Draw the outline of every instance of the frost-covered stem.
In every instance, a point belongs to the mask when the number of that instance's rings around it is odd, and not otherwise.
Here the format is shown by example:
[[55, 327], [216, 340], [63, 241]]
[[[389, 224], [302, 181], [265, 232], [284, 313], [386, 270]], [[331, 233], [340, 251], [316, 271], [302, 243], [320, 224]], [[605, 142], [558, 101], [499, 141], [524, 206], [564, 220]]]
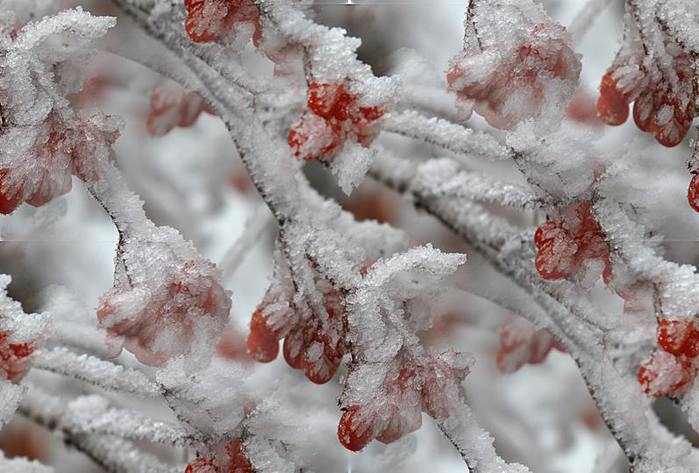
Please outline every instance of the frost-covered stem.
[[85, 354], [80, 355], [63, 348], [57, 348], [49, 350], [43, 350], [36, 356], [34, 364], [35, 368], [69, 377], [111, 391], [130, 393], [146, 397], [157, 397], [160, 393], [160, 388], [153, 382], [146, 377], [143, 373], [132, 368], [128, 368]]
[[468, 156], [476, 155], [494, 159], [504, 160], [512, 157], [512, 151], [499, 143], [495, 137], [487, 133], [470, 129], [443, 119], [425, 117], [414, 111], [387, 114], [382, 123], [382, 130], [419, 140], [439, 147], [456, 154]]
[[70, 424], [65, 422], [65, 401], [44, 393], [34, 386], [18, 410], [20, 414], [49, 430], [60, 434], [66, 446], [71, 447], [81, 452], [91, 459], [105, 471], [109, 473], [132, 473], [136, 471], [144, 473], [181, 473], [183, 467], [175, 467], [164, 464], [152, 455], [143, 452], [130, 442], [118, 437], [92, 434], [88, 435], [74, 428]]
[[413, 184], [413, 190], [437, 198], [448, 198], [464, 199], [516, 208], [535, 208], [552, 205], [550, 200], [536, 196], [527, 189], [517, 185], [503, 182], [486, 174], [462, 169], [457, 162], [444, 158], [442, 159], [431, 159], [420, 166]]
[[74, 432], [86, 435], [103, 435], [114, 436], [133, 441], [144, 441], [179, 447], [184, 447], [201, 445], [206, 439], [195, 430], [184, 428], [180, 425], [150, 418], [139, 412], [109, 406], [108, 401], [104, 398], [94, 395], [90, 395], [77, 398], [69, 404], [69, 408], [64, 417], [64, 424]]
[[628, 11], [630, 11], [635, 23], [636, 23], [644, 52], [647, 57], [649, 53], [647, 36], [644, 25], [643, 23], [639, 5], [637, 0], [626, 0], [626, 7]]
[[692, 22], [692, 16], [686, 14], [686, 10], [681, 7], [689, 8], [684, 0], [667, 0], [658, 2], [655, 15], [655, 19], [662, 29], [665, 34], [678, 44], [686, 51], [693, 56], [695, 61], [699, 55], [699, 37], [696, 33], [696, 24]]
[[93, 355], [107, 358], [114, 353], [104, 344], [104, 338], [105, 334], [97, 329], [93, 324], [88, 325], [80, 323], [66, 321], [54, 320], [52, 324], [52, 330], [50, 334], [50, 340], [56, 344], [75, 348]]
[[609, 4], [612, 3], [612, 0], [588, 0], [573, 19], [568, 28], [568, 31], [574, 44], [579, 43], [592, 25], [596, 19]]
[[249, 252], [252, 247], [259, 241], [259, 237], [272, 221], [270, 213], [262, 206], [257, 205], [252, 209], [251, 214], [246, 222], [243, 232], [226, 252], [222, 258], [219, 267], [222, 273], [224, 280], [229, 278], [234, 274]]
[[453, 412], [448, 418], [437, 423], [439, 429], [460, 454], [467, 466], [470, 473], [489, 473], [493, 472], [528, 473], [530, 469], [518, 464], [508, 464], [497, 454], [493, 445], [494, 438], [480, 427], [473, 413], [464, 400], [464, 395], [462, 391], [461, 396], [462, 401], [458, 412]]
[[[482, 49], [482, 45], [480, 37], [478, 32], [478, 28], [475, 22], [475, 16], [476, 0], [468, 0], [467, 8], [465, 17], [464, 32], [464, 47], [467, 47], [469, 44], [469, 37], [472, 32], [476, 40], [479, 49]], [[470, 31], [471, 27], [473, 31]]]
[[455, 100], [453, 95], [441, 88], [419, 85], [404, 84], [401, 89], [401, 95], [400, 102], [408, 108], [439, 118], [454, 122], [458, 122], [462, 120], [454, 104]]

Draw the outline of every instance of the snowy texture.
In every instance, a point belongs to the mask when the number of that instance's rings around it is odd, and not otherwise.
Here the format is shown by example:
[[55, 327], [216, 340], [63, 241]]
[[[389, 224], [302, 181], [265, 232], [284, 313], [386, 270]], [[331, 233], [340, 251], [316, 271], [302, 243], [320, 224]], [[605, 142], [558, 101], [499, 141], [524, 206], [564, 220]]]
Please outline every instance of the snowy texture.
[[[75, 0], [69, 10], [60, 2], [0, 0], [0, 236], [0, 336], [0, 425], [13, 440], [0, 439], [0, 448], [8, 454], [40, 425], [105, 472], [288, 473], [311, 471], [453, 471], [465, 468], [474, 473], [581, 472], [582, 457], [599, 473], [691, 473], [699, 470], [695, 433], [686, 433], [655, 399], [671, 398], [695, 430], [699, 424], [699, 282], [696, 250], [677, 250], [695, 241], [699, 204], [699, 139], [684, 147], [697, 110], [699, 27], [693, 1], [631, 0], [607, 9], [608, 1], [465, 0], [457, 9], [450, 1], [332, 5], [306, 0]], [[88, 471], [79, 458], [52, 451], [26, 453], [42, 462], [0, 456], [1, 471]], [[614, 56], [614, 27], [624, 32]], [[631, 112], [636, 126], [609, 128], [624, 123]]]

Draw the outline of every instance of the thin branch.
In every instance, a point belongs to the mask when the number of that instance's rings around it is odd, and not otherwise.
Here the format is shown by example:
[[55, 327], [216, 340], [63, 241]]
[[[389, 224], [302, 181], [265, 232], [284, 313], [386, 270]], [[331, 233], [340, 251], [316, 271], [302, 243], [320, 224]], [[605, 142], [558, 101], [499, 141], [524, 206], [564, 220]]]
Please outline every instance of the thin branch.
[[86, 354], [78, 355], [64, 348], [57, 348], [50, 350], [44, 350], [38, 353], [35, 360], [35, 368], [73, 378], [110, 391], [131, 393], [146, 397], [154, 397], [160, 395], [161, 391], [159, 387], [142, 373], [134, 369], [124, 367]]
[[236, 240], [232, 246], [228, 249], [222, 258], [219, 267], [222, 273], [222, 280], [227, 280], [233, 275], [255, 244], [258, 243], [260, 236], [272, 221], [271, 214], [262, 206], [255, 206], [252, 210], [241, 235]]
[[164, 464], [154, 456], [141, 451], [132, 443], [119, 437], [94, 434], [86, 434], [71, 427], [69, 423], [65, 423], [65, 403], [60, 399], [44, 393], [34, 386], [19, 409], [20, 414], [51, 431], [60, 434], [66, 446], [71, 447], [83, 453], [108, 473], [132, 473], [136, 471], [143, 473], [181, 473], [183, 468]]
[[596, 19], [613, 0], [588, 0], [576, 15], [570, 24], [568, 28], [573, 44], [578, 44], [589, 30]]

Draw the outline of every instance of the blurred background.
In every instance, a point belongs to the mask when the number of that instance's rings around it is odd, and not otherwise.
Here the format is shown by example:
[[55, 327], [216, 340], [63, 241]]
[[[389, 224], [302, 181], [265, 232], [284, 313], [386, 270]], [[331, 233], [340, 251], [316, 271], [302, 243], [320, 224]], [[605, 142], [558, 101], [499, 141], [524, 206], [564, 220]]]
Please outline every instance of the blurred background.
[[[542, 364], [525, 366], [514, 374], [502, 375], [495, 367], [499, 328], [511, 315], [475, 294], [484, 287], [509, 288], [478, 256], [430, 217], [418, 213], [402, 197], [367, 179], [348, 199], [339, 191], [333, 178], [320, 166], [308, 165], [307, 174], [320, 191], [337, 199], [359, 219], [375, 219], [405, 229], [415, 244], [430, 242], [445, 250], [467, 252], [469, 259], [432, 329], [423, 334], [426, 344], [474, 353], [479, 363], [465, 382], [471, 404], [482, 425], [494, 435], [499, 453], [507, 459], [524, 463], [538, 473], [580, 473], [625, 471], [620, 451], [607, 432], [571, 359], [556, 350]], [[73, 99], [82, 107], [93, 107], [124, 117], [126, 126], [116, 146], [116, 159], [130, 186], [144, 201], [147, 214], [156, 224], [174, 227], [194, 243], [203, 255], [219, 264], [247, 224], [266, 213], [219, 119], [204, 113], [192, 128], [176, 128], [162, 138], [149, 135], [145, 127], [150, 91], [160, 78], [151, 71], [106, 52], [94, 58], [87, 88]], [[11, 295], [22, 303], [26, 311], [67, 310], [94, 318], [98, 297], [112, 286], [113, 264], [117, 235], [111, 222], [74, 177], [72, 192], [39, 209], [24, 205], [12, 215], [0, 217], [0, 271], [12, 274]], [[647, 177], [646, 204], [649, 226], [666, 236], [662, 245], [669, 260], [698, 262], [697, 219], [685, 202], [687, 145], [663, 149], [635, 129], [632, 121], [616, 129], [604, 129], [595, 121], [594, 106], [599, 80], [616, 53], [622, 31], [623, 1], [612, 0], [576, 48], [583, 56], [582, 84], [568, 117], [599, 137], [612, 157], [632, 154], [639, 171]], [[461, 49], [466, 0], [353, 1], [352, 5], [317, 0], [311, 10], [319, 22], [348, 29], [349, 34], [361, 38], [360, 58], [370, 64], [376, 74], [392, 74], [409, 58], [420, 65], [410, 70], [413, 83], [444, 84], [448, 60]], [[425, 415], [423, 429], [390, 446], [374, 443], [362, 455], [347, 453], [336, 440], [338, 379], [324, 386], [311, 385], [280, 360], [253, 368], [271, 379], [298, 377], [297, 385], [326, 417], [314, 427], [325, 441], [318, 445], [320, 471], [341, 472], [405, 471], [456, 472], [465, 470], [462, 462]], [[225, 274], [225, 286], [233, 291], [232, 322], [219, 347], [219, 355], [233, 363], [249, 363], [244, 346], [248, 320], [267, 287], [275, 228], [270, 224], [235, 274]], [[0, 433], [0, 448], [9, 456], [21, 455], [53, 463], [59, 472], [99, 472], [90, 461], [64, 447], [47, 432], [19, 418]], [[542, 2], [554, 19], [567, 26], [584, 4], [584, 0], [551, 0]], [[435, 151], [389, 135], [380, 140], [416, 160], [435, 157]], [[671, 403], [662, 401], [656, 406], [667, 426], [698, 441]], [[65, 6], [80, 4], [94, 13], [118, 15], [107, 0], [65, 2]], [[509, 165], [486, 163], [480, 168], [516, 180], [520, 178]], [[109, 37], [112, 48], [129, 39], [130, 27], [125, 21]], [[541, 222], [542, 214], [503, 214], [523, 226]], [[623, 311], [621, 301], [609, 299], [609, 311]], [[61, 306], [51, 308], [57, 291], [65, 296]], [[65, 384], [65, 392], [80, 392], [84, 387]], [[119, 359], [127, 364], [135, 362], [125, 352]], [[484, 126], [475, 115], [468, 124]], [[336, 459], [330, 464], [321, 463], [328, 454]]]

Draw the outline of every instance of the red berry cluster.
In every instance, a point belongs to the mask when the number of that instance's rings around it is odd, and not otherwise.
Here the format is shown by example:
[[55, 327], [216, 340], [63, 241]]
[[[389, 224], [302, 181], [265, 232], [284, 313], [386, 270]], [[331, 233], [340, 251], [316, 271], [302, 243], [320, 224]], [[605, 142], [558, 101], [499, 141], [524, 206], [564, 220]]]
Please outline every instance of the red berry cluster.
[[527, 363], [534, 364], [542, 363], [547, 357], [552, 348], [561, 349], [549, 332], [544, 329], [538, 329], [532, 324], [522, 318], [515, 318], [502, 325], [500, 332], [500, 345], [496, 357], [496, 365], [501, 373], [512, 373], [516, 371]]
[[[602, 78], [597, 106], [598, 117], [605, 123], [614, 126], [623, 124], [627, 120], [629, 104], [633, 102], [633, 119], [639, 129], [653, 134], [657, 142], [666, 147], [673, 147], [680, 143], [686, 135], [694, 118], [695, 91], [692, 83], [693, 73], [693, 62], [690, 56], [676, 48], [668, 48], [668, 56], [673, 60], [670, 68], [657, 65], [650, 69], [644, 64], [631, 64], [629, 59], [614, 63]], [[630, 75], [629, 70], [635, 71]]]
[[159, 366], [171, 358], [186, 352], [194, 337], [196, 325], [200, 318], [207, 317], [221, 321], [227, 320], [231, 303], [229, 297], [220, 284], [213, 264], [204, 260], [190, 260], [183, 263], [177, 274], [168, 277], [168, 281], [158, 288], [143, 288], [138, 285], [126, 288], [113, 288], [102, 297], [97, 312], [97, 317], [100, 325], [111, 337], [122, 338], [126, 349], [133, 353], [140, 362], [152, 366]]
[[191, 463], [186, 468], [184, 473], [254, 473], [255, 471], [243, 449], [241, 440], [236, 438], [226, 442], [222, 445], [218, 446], [210, 455], [199, 456]]
[[658, 322], [657, 337], [658, 348], [653, 351], [650, 359], [642, 364], [637, 375], [638, 380], [646, 394], [656, 397], [666, 396], [675, 397], [681, 396], [697, 376], [697, 367], [695, 362], [699, 356], [699, 328], [693, 320], [673, 320], [663, 319]]
[[46, 204], [55, 198], [70, 191], [72, 187], [71, 175], [75, 175], [88, 182], [97, 179], [94, 162], [99, 147], [107, 149], [111, 147], [119, 134], [117, 130], [108, 130], [93, 123], [92, 118], [76, 117], [74, 121], [66, 123], [52, 112], [40, 127], [30, 153], [24, 162], [18, 163], [16, 167], [0, 169], [0, 214], [10, 214], [20, 205], [25, 202], [33, 206], [38, 207]]
[[261, 35], [258, 10], [252, 0], [184, 0], [187, 16], [185, 26], [187, 33], [193, 42], [205, 42], [216, 41], [228, 34], [236, 23], [251, 23], [254, 28], [253, 41], [256, 47], [260, 43]]
[[265, 315], [266, 305], [262, 305], [254, 312], [250, 324], [250, 333], [247, 340], [247, 347], [252, 358], [260, 362], [270, 362], [277, 357], [279, 349], [279, 340], [283, 338], [283, 355], [288, 365], [295, 369], [303, 369], [305, 376], [311, 381], [318, 384], [324, 384], [332, 379], [340, 364], [345, 351], [343, 322], [342, 318], [344, 311], [339, 293], [333, 289], [324, 293], [327, 318], [313, 313], [304, 318], [285, 312], [281, 318], [275, 314]]
[[9, 343], [10, 334], [4, 331], [0, 331], [0, 379], [6, 379], [14, 383], [19, 383], [29, 369], [30, 365], [30, 356], [34, 353], [34, 348], [32, 342], [18, 343]]
[[467, 365], [452, 363], [450, 359], [458, 357], [457, 353], [447, 352], [422, 364], [405, 361], [385, 377], [380, 396], [387, 400], [377, 405], [364, 406], [354, 405], [345, 408], [338, 425], [338, 439], [344, 447], [352, 451], [361, 450], [374, 439], [386, 444], [396, 441], [405, 435], [421, 428], [423, 411], [437, 420], [443, 420], [449, 417], [452, 405], [448, 395], [453, 394], [453, 388], [465, 378], [469, 370]]
[[161, 81], [152, 89], [150, 97], [150, 106], [146, 121], [147, 131], [154, 136], [163, 136], [176, 127], [188, 127], [193, 125], [202, 112], [215, 113], [207, 103], [197, 94], [192, 92], [188, 93], [177, 84], [171, 81]]
[[604, 264], [603, 277], [607, 283], [611, 276], [611, 266], [609, 258], [609, 252], [602, 229], [592, 213], [590, 202], [583, 202], [563, 211], [561, 221], [549, 220], [537, 229], [533, 240], [538, 250], [535, 259], [536, 269], [542, 278], [550, 280], [559, 279], [577, 272], [586, 261], [600, 260]]
[[[554, 80], [567, 85], [571, 84], [571, 96], [581, 68], [579, 58], [568, 44], [564, 28], [554, 23], [538, 23], [531, 26], [528, 34], [522, 36], [522, 44], [504, 53], [487, 48], [464, 51], [452, 59], [447, 77], [450, 90], [456, 93], [461, 101], [475, 101], [474, 110], [486, 119], [490, 125], [500, 128], [510, 128], [521, 121], [538, 115], [547, 97], [547, 84]], [[497, 61], [496, 66], [491, 65]]]
[[378, 120], [385, 114], [385, 105], [361, 106], [359, 97], [349, 92], [343, 83], [322, 83], [312, 82], [308, 89], [307, 105], [309, 110], [303, 114], [300, 121], [291, 128], [288, 135], [288, 143], [297, 158], [306, 160], [317, 159], [330, 160], [339, 152], [347, 141], [353, 140], [364, 146], [369, 146], [379, 133]]

